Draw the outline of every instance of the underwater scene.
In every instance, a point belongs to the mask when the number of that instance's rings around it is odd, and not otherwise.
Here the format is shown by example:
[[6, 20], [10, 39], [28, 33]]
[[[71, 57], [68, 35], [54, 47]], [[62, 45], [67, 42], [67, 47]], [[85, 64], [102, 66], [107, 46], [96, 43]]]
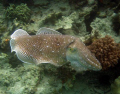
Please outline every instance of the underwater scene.
[[0, 94], [120, 94], [120, 0], [0, 0]]

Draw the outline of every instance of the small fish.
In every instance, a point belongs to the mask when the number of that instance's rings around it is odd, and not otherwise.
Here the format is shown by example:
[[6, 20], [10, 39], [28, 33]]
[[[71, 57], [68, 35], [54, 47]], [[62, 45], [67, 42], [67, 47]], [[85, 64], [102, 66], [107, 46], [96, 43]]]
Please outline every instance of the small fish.
[[98, 60], [96, 59], [82, 42], [81, 40], [76, 37], [68, 35], [63, 35], [57, 31], [56, 31], [52, 29], [43, 27], [44, 28], [40, 28], [36, 34], [37, 35], [30, 35], [25, 31], [21, 29], [16, 30], [11, 36], [10, 44], [11, 48], [11, 52], [15, 51], [17, 55], [18, 59], [25, 63], [33, 63], [37, 64], [46, 63], [50, 63], [56, 66], [60, 66], [64, 65], [67, 61], [71, 62], [71, 66], [77, 71], [94, 70], [100, 70], [101, 68], [101, 66]]

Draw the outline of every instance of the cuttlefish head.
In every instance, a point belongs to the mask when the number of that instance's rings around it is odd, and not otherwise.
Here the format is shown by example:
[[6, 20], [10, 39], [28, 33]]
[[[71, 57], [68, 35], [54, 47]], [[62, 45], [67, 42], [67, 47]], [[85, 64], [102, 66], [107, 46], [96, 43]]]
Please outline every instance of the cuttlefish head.
[[68, 46], [67, 50], [66, 51], [66, 57], [67, 59], [70, 63], [73, 68], [78, 72], [89, 70], [95, 70], [96, 71], [101, 69], [102, 68], [100, 62], [94, 57], [96, 56], [93, 56], [91, 52], [89, 50], [82, 42], [77, 39], [76, 40], [76, 41]]

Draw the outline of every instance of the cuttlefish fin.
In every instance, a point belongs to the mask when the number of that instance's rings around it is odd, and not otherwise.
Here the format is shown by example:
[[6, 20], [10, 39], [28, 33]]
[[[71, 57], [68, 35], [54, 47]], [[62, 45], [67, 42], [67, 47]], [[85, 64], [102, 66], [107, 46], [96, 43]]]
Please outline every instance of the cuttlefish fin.
[[49, 28], [43, 27], [41, 28], [40, 28], [36, 34], [36, 35], [45, 34], [54, 34], [63, 35], [61, 33], [55, 30]]
[[11, 35], [11, 39], [14, 39], [21, 36], [25, 35], [29, 35], [25, 30], [19, 29], [17, 30]]
[[30, 36], [29, 35], [25, 30], [19, 29], [15, 31], [11, 36], [10, 44], [11, 50], [11, 52], [15, 51], [16, 46], [16, 42], [15, 39], [22, 36], [26, 35]]
[[36, 60], [30, 56], [26, 54], [25, 53], [25, 52], [19, 49], [16, 50], [16, 54], [18, 58], [18, 59], [25, 63], [34, 63], [32, 62], [36, 63]]

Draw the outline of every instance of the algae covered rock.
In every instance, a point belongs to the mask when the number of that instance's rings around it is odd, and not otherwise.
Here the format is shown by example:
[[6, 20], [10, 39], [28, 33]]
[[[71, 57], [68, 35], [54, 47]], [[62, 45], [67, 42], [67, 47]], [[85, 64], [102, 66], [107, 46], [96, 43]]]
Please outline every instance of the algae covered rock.
[[[60, 79], [55, 80], [57, 76], [53, 74], [49, 74], [45, 71], [44, 70], [42, 66], [40, 67], [30, 64], [31, 65], [27, 64], [23, 66], [20, 66], [14, 69], [15, 68], [12, 68], [8, 62], [9, 61], [2, 61], [1, 65], [0, 66], [1, 70], [0, 68], [0, 88], [1, 86], [0, 91], [0, 93], [3, 94], [43, 94], [41, 93], [46, 94], [56, 94], [53, 92], [57, 92], [62, 88], [62, 84]], [[5, 57], [0, 57], [0, 58], [4, 58]]]
[[112, 27], [111, 19], [108, 17], [109, 18], [104, 18], [100, 19], [102, 18], [97, 18], [92, 22], [90, 26], [92, 27], [93, 31], [95, 30], [99, 30], [100, 33], [101, 31], [102, 36], [109, 35], [112, 33], [114, 33]]
[[97, 18], [93, 20], [95, 21], [91, 22], [90, 26], [92, 27], [92, 32], [96, 32], [97, 31], [101, 37], [106, 37], [104, 36], [109, 35], [114, 38], [112, 39], [115, 39], [115, 42], [118, 43], [120, 42], [120, 36], [118, 35], [117, 34], [114, 30], [113, 26], [113, 22], [112, 21], [114, 16], [112, 17], [101, 18], [95, 17]]
[[[0, 56], [0, 88], [0, 94], [43, 94], [56, 94], [53, 92], [58, 92], [62, 87], [61, 79], [57, 79], [56, 81], [57, 75], [53, 75], [56, 74], [53, 72], [57, 72], [56, 67], [53, 67], [50, 65], [45, 66], [45, 67], [41, 65], [42, 66], [37, 66], [32, 64], [28, 64], [20, 65], [16, 67], [13, 68], [9, 63], [13, 62], [6, 53], [1, 53]], [[13, 64], [18, 62], [16, 59]]]
[[117, 79], [116, 78], [114, 82], [111, 86], [111, 89], [113, 93], [114, 94], [120, 94], [120, 75]]
[[28, 21], [30, 18], [30, 10], [28, 6], [26, 5], [28, 4], [26, 4], [20, 3], [22, 4], [15, 6], [17, 5], [11, 4], [10, 5], [6, 10], [6, 18], [10, 19], [14, 19], [17, 18], [19, 20], [24, 21]]

